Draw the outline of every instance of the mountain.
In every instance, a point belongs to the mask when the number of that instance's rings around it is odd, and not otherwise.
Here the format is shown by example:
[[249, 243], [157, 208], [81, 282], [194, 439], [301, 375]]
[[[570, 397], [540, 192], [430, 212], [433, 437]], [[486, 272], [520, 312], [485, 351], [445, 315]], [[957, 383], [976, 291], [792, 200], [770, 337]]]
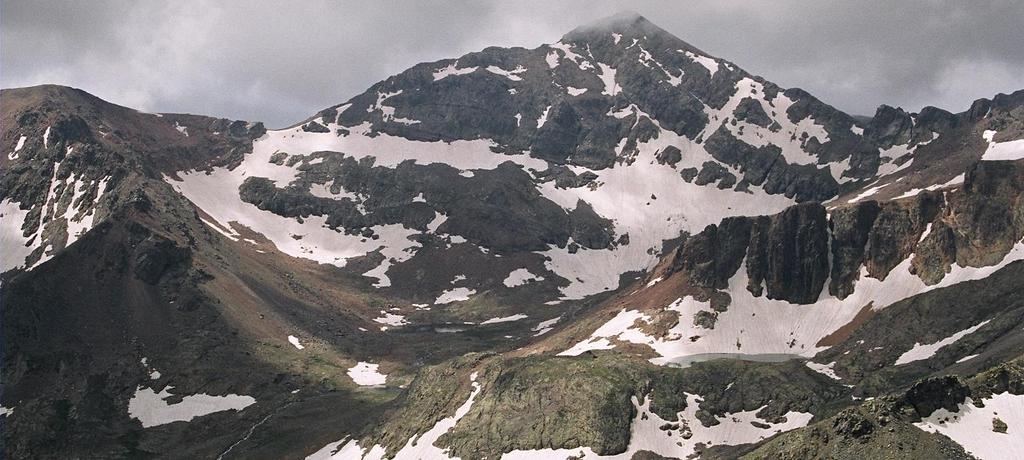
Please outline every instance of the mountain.
[[1021, 281], [1024, 246], [1024, 91], [977, 101], [960, 114], [927, 107], [918, 114], [883, 105], [870, 120], [847, 115], [797, 88], [786, 89], [690, 45], [635, 14], [625, 13], [573, 30], [556, 43], [532, 49], [490, 48], [454, 59], [418, 64], [287, 129], [269, 130], [259, 123], [181, 114], [149, 114], [110, 104], [79, 90], [54, 85], [0, 92], [0, 214], [2, 218], [3, 446], [8, 457], [313, 458], [470, 458], [595, 457], [637, 458], [992, 457], [1024, 447], [1014, 436], [1024, 389]]

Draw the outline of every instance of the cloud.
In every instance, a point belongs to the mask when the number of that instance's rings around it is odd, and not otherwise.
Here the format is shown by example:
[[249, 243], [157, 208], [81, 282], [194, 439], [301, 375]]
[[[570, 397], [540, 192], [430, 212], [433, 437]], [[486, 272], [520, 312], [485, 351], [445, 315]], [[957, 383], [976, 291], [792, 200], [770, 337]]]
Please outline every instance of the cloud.
[[272, 126], [285, 126], [360, 92], [372, 84], [417, 63], [457, 56], [489, 46], [536, 46], [554, 41], [572, 28], [630, 8], [692, 44], [784, 86], [799, 86], [849, 113], [870, 114], [882, 102], [915, 110], [931, 104], [955, 111], [965, 110], [973, 99], [1024, 88], [1024, 29], [1018, 25], [1024, 14], [1024, 1], [961, 2], [940, 0], [878, 1], [698, 1], [676, 2], [647, 1], [479, 2], [475, 1], [363, 2], [308, 0], [299, 2], [115, 1], [6, 0], [0, 4], [0, 83], [4, 88], [54, 82], [79, 87], [111, 101], [149, 111], [179, 111], [266, 121]]

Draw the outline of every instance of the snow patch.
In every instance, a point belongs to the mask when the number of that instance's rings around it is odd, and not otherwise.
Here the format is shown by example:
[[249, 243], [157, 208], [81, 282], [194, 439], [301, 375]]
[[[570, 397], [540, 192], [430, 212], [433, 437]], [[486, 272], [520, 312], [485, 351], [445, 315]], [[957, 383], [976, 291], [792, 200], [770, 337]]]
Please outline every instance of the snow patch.
[[618, 88], [615, 79], [617, 70], [604, 63], [598, 63], [601, 73], [598, 75], [604, 85], [603, 95], [614, 96], [617, 92]]
[[144, 428], [166, 424], [178, 421], [188, 422], [197, 417], [217, 412], [229, 410], [241, 410], [255, 403], [255, 399], [250, 396], [231, 394], [224, 396], [213, 396], [205, 394], [200, 394], [185, 396], [180, 402], [172, 404], [164, 401], [173, 395], [168, 391], [174, 388], [168, 385], [159, 393], [149, 388], [138, 387], [128, 405], [128, 415], [132, 418], [139, 420]]
[[911, 349], [904, 353], [896, 360], [895, 365], [900, 365], [930, 358], [942, 348], [953, 343], [970, 334], [975, 332], [989, 322], [989, 319], [976, 325], [956, 333], [937, 342], [930, 344], [924, 344], [916, 343]]
[[486, 68], [487, 71], [497, 75], [503, 76], [513, 81], [522, 81], [522, 78], [518, 74], [526, 72], [526, 68], [520, 65], [515, 69], [511, 71], [505, 70], [499, 67], [491, 65]]
[[433, 72], [433, 76], [434, 82], [450, 76], [464, 75], [474, 72], [479, 68], [475, 66], [471, 67], [459, 68], [457, 66], [457, 61], [443, 68], [437, 70]]
[[571, 86], [567, 86], [566, 89], [568, 93], [572, 96], [578, 96], [586, 92], [588, 90], [585, 88], [576, 88]]
[[526, 284], [532, 281], [544, 281], [543, 277], [532, 274], [527, 268], [520, 268], [510, 272], [508, 276], [503, 280], [503, 284], [507, 287], [511, 288]]
[[719, 64], [717, 60], [703, 55], [699, 55], [689, 51], [685, 51], [679, 50], [694, 62], [703, 66], [710, 72], [710, 76], [713, 77], [717, 72], [719, 68]]
[[436, 304], [446, 304], [454, 302], [468, 300], [470, 296], [476, 293], [476, 291], [472, 289], [464, 287], [457, 287], [443, 291], [433, 303]]
[[366, 362], [358, 362], [356, 366], [348, 369], [347, 374], [357, 385], [364, 386], [381, 386], [385, 384], [387, 376], [378, 371], [379, 365]]
[[808, 361], [804, 364], [809, 368], [817, 372], [827, 376], [835, 380], [842, 380], [835, 372], [834, 368], [836, 364], [834, 361], [827, 364], [822, 364], [811, 361]]
[[558, 323], [561, 319], [561, 316], [555, 318], [538, 323], [532, 330], [537, 333], [533, 336], [540, 336], [545, 334], [553, 329], [554, 325]]
[[992, 141], [997, 131], [987, 130], [983, 133], [983, 137], [989, 144], [981, 159], [986, 161], [1007, 160], [1015, 160], [1024, 159], [1024, 139], [1020, 139], [1002, 142], [998, 142]]
[[478, 324], [483, 325], [494, 324], [517, 321], [528, 318], [528, 315], [522, 314], [516, 314], [511, 316], [491, 318]]

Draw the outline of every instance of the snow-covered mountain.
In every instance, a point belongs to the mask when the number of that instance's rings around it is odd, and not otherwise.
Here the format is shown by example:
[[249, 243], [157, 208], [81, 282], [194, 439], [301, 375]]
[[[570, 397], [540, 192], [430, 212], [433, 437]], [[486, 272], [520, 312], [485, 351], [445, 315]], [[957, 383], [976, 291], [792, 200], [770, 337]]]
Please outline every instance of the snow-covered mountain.
[[[977, 101], [962, 114], [929, 107], [916, 114], [883, 105], [871, 119], [851, 117], [799, 89], [785, 89], [690, 45], [635, 14], [622, 14], [571, 31], [555, 43], [532, 49], [490, 48], [454, 59], [419, 64], [288, 129], [266, 130], [262, 124], [179, 114], [148, 114], [109, 104], [81, 91], [53, 86], [3, 90], [0, 197], [3, 297], [5, 442], [12, 457], [280, 457], [516, 458], [586, 456], [856, 457], [858, 450], [815, 437], [827, 425], [834, 438], [855, 437], [868, 447], [889, 441], [846, 426], [891, 419], [909, 453], [986, 456], [933, 411], [956, 411], [963, 392], [1012, 407], [1020, 403], [1021, 291], [1017, 288], [1024, 254], [1024, 91]], [[813, 425], [790, 434], [813, 451], [792, 451], [774, 434]], [[945, 373], [975, 377], [969, 381], [915, 381]], [[878, 397], [891, 406], [860, 406], [858, 400]]]

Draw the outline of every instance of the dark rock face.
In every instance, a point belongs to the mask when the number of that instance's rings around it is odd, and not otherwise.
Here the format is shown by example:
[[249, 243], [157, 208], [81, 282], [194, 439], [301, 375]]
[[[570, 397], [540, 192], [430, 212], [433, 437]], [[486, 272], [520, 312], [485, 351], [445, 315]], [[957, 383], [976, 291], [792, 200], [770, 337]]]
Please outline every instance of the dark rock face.
[[151, 236], [137, 246], [134, 261], [134, 274], [141, 280], [151, 285], [157, 284], [166, 271], [173, 265], [188, 259], [188, 250], [176, 246], [172, 241]]
[[946, 376], [942, 377], [930, 378], [919, 382], [909, 389], [904, 398], [904, 402], [915, 410], [916, 414], [920, 417], [926, 417], [930, 415], [936, 410], [943, 408], [950, 411], [957, 411], [959, 404], [963, 403], [966, 397], [970, 396], [970, 389], [958, 378], [954, 376]]
[[[768, 267], [764, 278], [767, 288], [767, 297], [774, 299], [782, 299], [797, 303], [812, 303], [817, 300], [828, 274], [828, 235], [825, 211], [821, 204], [809, 203], [791, 207], [771, 219], [766, 246], [751, 246], [750, 251], [759, 251], [767, 255]], [[751, 284], [760, 284], [762, 280], [751, 276]]]
[[980, 162], [966, 173], [964, 187], [964, 201], [954, 201], [951, 205], [954, 222], [960, 223], [957, 234], [957, 260], [963, 265], [972, 266], [989, 265], [1000, 260], [1021, 237], [1024, 232], [1024, 166], [1019, 162]]
[[767, 297], [774, 299], [782, 299], [796, 303], [812, 303], [817, 300], [829, 272], [827, 251], [829, 234], [824, 208], [815, 202], [790, 207], [781, 214], [770, 217], [734, 217], [723, 220], [720, 226], [711, 225], [700, 233], [688, 239], [676, 252], [672, 267], [673, 271], [685, 271], [696, 285], [712, 289], [727, 288], [728, 281], [737, 271], [745, 260], [750, 284], [747, 289], [760, 296], [762, 283], [767, 286]]
[[694, 181], [695, 185], [706, 185], [711, 183], [718, 182], [718, 188], [723, 189], [728, 188], [735, 184], [736, 180], [735, 176], [719, 163], [709, 161], [704, 163], [700, 172]]
[[681, 152], [678, 147], [673, 146], [669, 146], [659, 152], [656, 157], [660, 164], [667, 164], [671, 166], [675, 166], [682, 158]]
[[868, 240], [865, 248], [868, 272], [872, 277], [883, 279], [897, 265], [911, 254], [927, 224], [935, 218], [943, 199], [941, 193], [923, 192], [909, 202], [888, 202], [883, 204], [868, 235]]
[[705, 148], [714, 158], [728, 165], [739, 169], [743, 174], [743, 182], [755, 185], [763, 185], [765, 191], [774, 194], [781, 194], [799, 201], [806, 201], [810, 200], [823, 201], [835, 195], [838, 190], [838, 184], [827, 169], [819, 169], [812, 165], [798, 165], [786, 163], [780, 148], [774, 145], [768, 145], [756, 148], [745, 143], [733, 136], [726, 127], [722, 126], [705, 141]]
[[679, 249], [674, 260], [673, 269], [687, 272], [698, 286], [714, 289], [726, 288], [728, 280], [739, 268], [747, 251], [748, 243], [753, 222], [749, 218], [735, 217], [723, 220], [720, 226], [710, 225], [705, 230], [689, 239]]
[[880, 211], [879, 203], [872, 201], [868, 201], [848, 207], [839, 208], [832, 211], [830, 224], [832, 233], [831, 249], [832, 257], [831, 278], [829, 288], [830, 293], [841, 299], [846, 297], [853, 292], [853, 286], [859, 277], [860, 268], [865, 258], [865, 247], [872, 227]]
[[763, 127], [767, 127], [774, 121], [765, 112], [761, 104], [752, 98], [745, 98], [740, 103], [734, 112], [735, 118], [740, 121], [745, 121]]

